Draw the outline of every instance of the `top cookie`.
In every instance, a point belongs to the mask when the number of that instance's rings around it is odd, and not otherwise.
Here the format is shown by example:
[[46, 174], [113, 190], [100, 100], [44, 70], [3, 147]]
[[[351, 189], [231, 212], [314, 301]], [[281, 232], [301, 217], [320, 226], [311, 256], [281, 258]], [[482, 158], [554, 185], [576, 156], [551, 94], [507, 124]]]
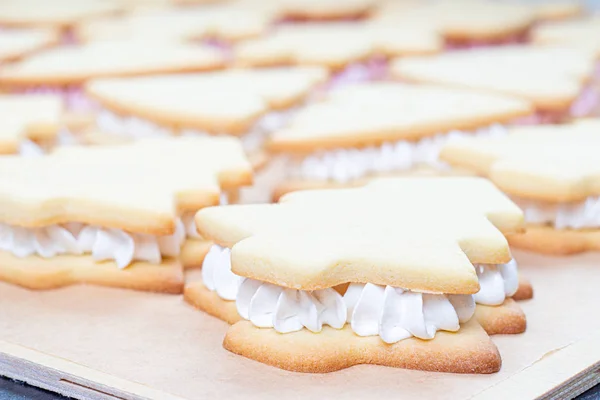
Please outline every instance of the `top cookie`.
[[296, 289], [313, 290], [325, 288], [348, 282], [374, 283], [427, 292], [446, 293], [476, 293], [479, 287], [472, 263], [500, 263], [509, 261], [511, 257], [506, 240], [499, 228], [507, 232], [522, 230], [523, 216], [519, 209], [487, 181], [475, 178], [446, 179], [424, 178], [406, 178], [377, 181], [360, 188], [338, 190], [297, 192], [285, 197], [279, 204], [213, 207], [202, 210], [195, 216], [199, 232], [205, 237], [232, 248], [232, 270], [235, 274]]
[[290, 69], [234, 70], [213, 73], [161, 76], [130, 79], [111, 79], [91, 81], [86, 88], [87, 93], [106, 107], [119, 113], [143, 118], [170, 127], [201, 130], [211, 133], [243, 134], [263, 115], [273, 109], [286, 108], [303, 100], [313, 88], [324, 81], [327, 76], [326, 70], [318, 68], [288, 68]]
[[475, 129], [488, 126], [494, 123], [502, 123], [518, 117], [530, 114], [532, 109], [529, 103], [515, 98], [499, 95], [478, 93], [457, 89], [395, 83], [370, 83], [348, 86], [332, 91], [322, 101], [307, 106], [294, 115], [287, 126], [273, 135], [269, 143], [269, 148], [274, 151], [303, 152], [342, 147], [361, 147], [381, 144], [387, 141], [406, 140], [418, 140], [425, 137], [460, 129]]
[[251, 182], [251, 169], [237, 138], [190, 138], [151, 140], [113, 147], [77, 147], [61, 149], [53, 154], [34, 158], [6, 157], [0, 159], [0, 221], [8, 224], [29, 227], [45, 226], [58, 223], [78, 222], [142, 233], [160, 235], [174, 233], [176, 218], [184, 212], [219, 203], [220, 187], [240, 186]]
[[529, 127], [513, 127], [509, 136], [502, 138], [476, 138], [448, 143], [442, 150], [440, 158], [452, 165], [466, 167], [490, 178], [496, 185], [509, 194], [528, 199], [552, 202], [574, 202], [583, 200], [589, 196], [600, 196], [600, 166], [597, 161], [596, 145], [600, 145], [600, 120], [588, 120], [583, 122], [564, 125], [553, 125]]
[[60, 36], [57, 31], [50, 29], [24, 29], [22, 30], [8, 30], [0, 31], [0, 62], [13, 61], [38, 50], [58, 44], [60, 40]]
[[20, 0], [18, 1], [8, 1], [0, 2], [0, 25], [15, 27], [52, 27], [64, 29], [70, 27], [81, 20], [99, 17], [116, 13], [123, 9], [117, 2], [101, 0], [54, 0], [50, 1], [26, 0]]
[[562, 45], [587, 49], [594, 51], [596, 55], [600, 57], [600, 16], [594, 16], [580, 19], [541, 24], [535, 27], [532, 32], [532, 43], [548, 45]]
[[162, 9], [139, 12], [122, 17], [112, 17], [85, 21], [75, 26], [75, 36], [82, 42], [102, 40], [131, 39], [174, 40], [196, 40], [206, 38], [215, 38], [227, 41], [236, 41], [258, 36], [266, 31], [273, 17], [268, 13], [258, 12], [226, 3], [225, 5], [216, 5], [197, 7], [187, 7], [183, 9]]
[[580, 93], [586, 80], [592, 76], [594, 68], [594, 56], [592, 52], [567, 48], [519, 46], [505, 46], [507, 47], [452, 52], [430, 57], [408, 57], [396, 60], [391, 67], [391, 71], [394, 76], [413, 82], [441, 84], [484, 91], [508, 94], [520, 97], [533, 102], [539, 111], [563, 111], [569, 108]]
[[18, 152], [20, 143], [27, 138], [36, 141], [53, 140], [58, 134], [61, 124], [63, 105], [61, 98], [57, 96], [39, 95], [0, 95], [0, 154], [13, 154]]
[[339, 69], [351, 63], [363, 61], [375, 55], [394, 56], [438, 53], [442, 48], [442, 42], [433, 30], [409, 30], [404, 28], [355, 22], [354, 23], [320, 24], [310, 24], [283, 26], [260, 38], [243, 42], [236, 47], [234, 53], [235, 61], [240, 64], [252, 66], [295, 65], [319, 65], [334, 69]]
[[536, 13], [532, 8], [522, 5], [476, 0], [459, 0], [456, 1], [420, 2], [388, 1], [383, 3], [374, 17], [378, 22], [402, 26], [429, 28], [438, 31], [446, 40], [454, 42], [466, 42], [512, 40], [514, 36], [522, 34], [533, 24], [536, 18]]
[[146, 41], [99, 42], [81, 46], [70, 46], [60, 47], [41, 52], [19, 62], [0, 67], [0, 85], [64, 85], [79, 84], [89, 79], [98, 77], [123, 76], [208, 70], [223, 67], [225, 58], [217, 50], [206, 47], [187, 45], [181, 43], [153, 42], [151, 46]]

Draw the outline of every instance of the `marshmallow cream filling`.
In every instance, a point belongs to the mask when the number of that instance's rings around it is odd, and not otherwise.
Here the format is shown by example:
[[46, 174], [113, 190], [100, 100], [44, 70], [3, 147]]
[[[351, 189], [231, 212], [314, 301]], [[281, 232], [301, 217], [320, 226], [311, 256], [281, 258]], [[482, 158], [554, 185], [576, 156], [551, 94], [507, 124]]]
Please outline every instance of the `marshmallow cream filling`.
[[319, 332], [324, 324], [340, 330], [347, 322], [358, 336], [379, 336], [387, 343], [393, 343], [413, 336], [422, 339], [433, 339], [437, 330], [457, 331], [462, 323], [468, 321], [474, 313], [476, 303], [497, 305], [516, 292], [518, 285], [517, 267], [514, 261], [504, 265], [477, 266], [478, 276], [482, 279], [480, 292], [475, 295], [454, 295], [419, 293], [395, 287], [370, 284], [351, 283], [343, 296], [333, 288], [311, 291], [295, 290], [235, 275], [231, 270], [231, 250], [214, 244], [204, 259], [202, 270], [203, 285], [226, 301], [235, 301], [237, 310], [241, 317], [262, 328], [272, 328], [281, 333], [293, 332], [305, 328], [313, 332]]
[[459, 140], [463, 138], [476, 136], [499, 137], [506, 135], [507, 131], [503, 125], [495, 124], [488, 127], [482, 128], [474, 132], [468, 132], [456, 130], [415, 141], [401, 141], [385, 143], [378, 147], [371, 147], [360, 149], [340, 149], [312, 154], [301, 160], [290, 163], [289, 170], [290, 177], [303, 179], [318, 180], [329, 180], [343, 183], [375, 173], [382, 173], [407, 170], [422, 164], [440, 167], [445, 165], [438, 160], [440, 151], [444, 144], [452, 140]]
[[[104, 133], [117, 135], [133, 139], [137, 139], [157, 137], [173, 136], [175, 132], [169, 128], [163, 127], [153, 122], [140, 118], [131, 116], [127, 117], [120, 116], [106, 109], [102, 109], [98, 114], [96, 121], [99, 130]], [[268, 136], [272, 132], [282, 127], [289, 118], [294, 108], [278, 111], [271, 111], [258, 120], [250, 130], [240, 137], [244, 150], [250, 152], [260, 150]], [[180, 134], [186, 136], [214, 136], [205, 131], [193, 129], [183, 129]]]
[[576, 203], [563, 203], [555, 204], [530, 201], [519, 199], [512, 199], [523, 210], [526, 223], [537, 224], [548, 224], [557, 229], [596, 229], [600, 228], [600, 197], [595, 197], [588, 197], [585, 201]]
[[163, 256], [168, 257], [175, 257], [179, 255], [181, 246], [185, 240], [186, 229], [181, 221], [177, 221], [175, 232], [171, 235], [159, 236], [137, 233], [126, 232], [119, 229], [106, 228], [78, 223], [57, 224], [39, 228], [29, 228], [0, 224], [0, 249], [9, 252], [15, 256], [21, 258], [35, 255], [45, 258], [50, 258], [64, 254], [76, 255], [89, 254], [97, 261], [114, 260], [119, 268], [123, 269], [135, 261], [144, 261], [160, 265]]

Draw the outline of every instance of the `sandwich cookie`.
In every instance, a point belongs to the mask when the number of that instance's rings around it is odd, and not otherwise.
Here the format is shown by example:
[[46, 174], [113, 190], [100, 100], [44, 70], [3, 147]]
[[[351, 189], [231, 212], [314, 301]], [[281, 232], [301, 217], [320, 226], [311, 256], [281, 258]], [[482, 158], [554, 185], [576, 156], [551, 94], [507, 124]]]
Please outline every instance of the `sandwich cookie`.
[[536, 27], [532, 33], [532, 43], [539, 45], [560, 45], [575, 48], [579, 48], [593, 52], [596, 56], [596, 65], [592, 80], [587, 89], [587, 96], [589, 96], [591, 102], [595, 102], [595, 107], [590, 114], [594, 116], [600, 116], [600, 102], [597, 101], [600, 91], [600, 16], [591, 16], [584, 18], [565, 21], [541, 24]]
[[[200, 234], [216, 242], [203, 262], [202, 281], [186, 288], [186, 298], [207, 312], [233, 323], [224, 340], [224, 347], [232, 352], [285, 369], [304, 372], [327, 372], [365, 363], [434, 371], [464, 373], [489, 373], [498, 371], [501, 362], [498, 352], [473, 317], [476, 302], [494, 303], [501, 309], [514, 302], [505, 298], [516, 291], [518, 276], [504, 235], [522, 229], [522, 212], [488, 182], [480, 179], [399, 178], [372, 182], [363, 188], [297, 192], [284, 197], [279, 204], [211, 207], [201, 210], [195, 218]], [[485, 274], [495, 275], [494, 284], [487, 284]], [[478, 275], [478, 268], [487, 271]]]
[[534, 103], [538, 115], [521, 123], [560, 122], [570, 118], [587, 116], [597, 106], [600, 95], [589, 96], [586, 85], [590, 82], [594, 73], [595, 55], [589, 50], [562, 47], [506, 46], [504, 47], [450, 52], [430, 57], [404, 57], [393, 62], [390, 68], [391, 74], [395, 77], [408, 82], [434, 84], [456, 87], [486, 92], [507, 94], [519, 97]]
[[[238, 141], [233, 138], [188, 138], [179, 140], [165, 138], [160, 142], [129, 145], [114, 149], [86, 148], [66, 148], [53, 154], [34, 158], [6, 157], [0, 159], [0, 222], [0, 280], [34, 289], [49, 289], [77, 283], [83, 283], [159, 292], [179, 293], [183, 290], [182, 247], [187, 246], [186, 235], [193, 223], [185, 225], [186, 216], [203, 207], [218, 204], [222, 188], [234, 187], [251, 182], [251, 171]], [[195, 256], [202, 260], [202, 252], [194, 249]]]
[[[156, 163], [156, 159], [162, 159], [166, 155], [169, 159], [170, 168], [181, 169], [193, 166], [197, 173], [202, 174], [212, 175], [220, 192], [219, 198], [213, 197], [208, 205], [228, 204], [230, 200], [236, 200], [240, 186], [252, 184], [252, 169], [244, 154], [238, 139], [209, 137], [202, 138], [185, 137], [187, 138], [158, 138], [132, 142], [127, 144], [90, 147], [75, 146], [58, 148], [52, 153], [63, 159], [67, 157], [74, 159], [96, 159], [100, 162], [107, 160], [117, 160], [124, 161], [130, 159], [135, 159], [140, 168]], [[198, 235], [194, 220], [194, 216], [198, 209], [191, 205], [186, 207], [180, 218], [185, 230], [185, 241], [182, 246], [179, 258], [184, 268], [200, 267], [204, 256], [212, 243], [205, 241]]]
[[599, 138], [600, 120], [588, 120], [571, 124], [513, 128], [508, 136], [501, 138], [475, 138], [445, 145], [441, 153], [441, 159], [451, 164], [468, 168], [491, 179], [497, 186], [508, 194], [524, 211], [527, 228], [526, 233], [508, 237], [512, 245], [541, 253], [562, 255], [600, 249], [600, 226], [597, 183], [600, 179], [600, 172], [595, 151]]
[[447, 46], [452, 48], [461, 47], [474, 47], [522, 42], [526, 39], [529, 30], [536, 20], [536, 12], [532, 7], [520, 4], [493, 1], [471, 0], [424, 2], [392, 1], [383, 1], [373, 19], [378, 22], [394, 26], [415, 27], [421, 29], [427, 28], [433, 30], [442, 36]]
[[478, 93], [459, 89], [385, 82], [371, 82], [340, 87], [327, 93], [322, 100], [308, 105], [294, 115], [287, 125], [273, 134], [266, 145], [273, 155], [270, 162], [278, 165], [283, 175], [274, 191], [279, 194], [295, 190], [336, 185], [360, 185], [375, 175], [403, 173], [425, 166], [442, 170], [446, 167], [437, 161], [440, 146], [448, 140], [477, 135], [492, 136], [505, 134], [505, 124], [532, 113], [532, 106], [527, 102], [516, 98], [490, 93]]
[[15, 29], [13, 30], [0, 30], [0, 61], [1, 63], [14, 61], [38, 51], [58, 44], [60, 40], [60, 35], [56, 30], [50, 29]]
[[79, 42], [88, 42], [102, 40], [122, 40], [141, 39], [185, 41], [201, 42], [212, 45], [222, 50], [228, 50], [232, 43], [258, 36], [266, 32], [275, 17], [270, 13], [257, 10], [234, 3], [228, 2], [222, 5], [218, 4], [180, 8], [154, 9], [133, 13], [123, 17], [110, 17], [81, 22], [74, 29], [74, 34]]
[[61, 98], [57, 96], [47, 95], [0, 95], [0, 123], [3, 127], [0, 131], [0, 154], [20, 154], [26, 156], [36, 156], [44, 153], [48, 148], [61, 143], [64, 139], [61, 130], [62, 125], [63, 105]]
[[67, 117], [65, 122], [76, 127], [89, 123], [90, 116], [96, 109], [95, 104], [82, 93], [81, 86], [89, 79], [101, 77], [146, 75], [151, 74], [201, 71], [222, 68], [225, 61], [223, 56], [215, 49], [180, 43], [154, 42], [151, 47], [145, 40], [113, 42], [106, 41], [79, 46], [64, 46], [42, 51], [21, 61], [0, 67], [0, 85], [14, 92], [23, 93], [52, 93], [61, 95], [64, 99], [67, 109], [71, 114], [72, 121]]
[[438, 35], [430, 30], [419, 30], [357, 22], [347, 23], [321, 23], [282, 25], [262, 37], [242, 42], [235, 47], [233, 52], [235, 63], [242, 66], [259, 67], [289, 65], [309, 65], [325, 67], [337, 73], [333, 78], [335, 83], [380, 79], [386, 75], [387, 59], [395, 56], [432, 54], [442, 51], [443, 44]]
[[[116, 79], [98, 80], [88, 83], [86, 92], [103, 107], [97, 118], [97, 133], [88, 136], [89, 142], [104, 143], [112, 137], [127, 140], [143, 137], [161, 136], [174, 134], [194, 136], [211, 135], [231, 135], [240, 137], [245, 150], [255, 168], [264, 167], [266, 160], [262, 145], [270, 133], [281, 127], [316, 88], [322, 86], [329, 74], [322, 68], [307, 67], [253, 70], [232, 70], [211, 73], [163, 76], [129, 79]], [[243, 199], [269, 201], [262, 193], [269, 193], [268, 189], [261, 189], [275, 179], [270, 177], [284, 172], [274, 167], [270, 170], [262, 170], [253, 189], [242, 191]]]

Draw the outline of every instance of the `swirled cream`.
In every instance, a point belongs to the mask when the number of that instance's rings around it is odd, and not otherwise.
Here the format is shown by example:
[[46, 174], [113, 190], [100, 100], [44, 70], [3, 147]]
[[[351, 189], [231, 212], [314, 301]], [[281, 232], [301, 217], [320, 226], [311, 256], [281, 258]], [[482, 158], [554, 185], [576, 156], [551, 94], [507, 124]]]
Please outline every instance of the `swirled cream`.
[[113, 260], [121, 270], [128, 266], [134, 261], [144, 261], [156, 264], [161, 263], [163, 257], [175, 257], [179, 255], [180, 249], [185, 239], [185, 229], [182, 223], [178, 220], [175, 231], [172, 235], [158, 236], [127, 232], [123, 230], [73, 223], [36, 228], [26, 228], [0, 223], [0, 249], [21, 258], [35, 255], [45, 258], [51, 258], [58, 255], [67, 254], [77, 255], [90, 254], [96, 261]]
[[519, 283], [517, 262], [512, 259], [509, 263], [503, 264], [483, 264], [475, 265], [476, 270], [480, 286], [479, 292], [474, 295], [475, 302], [479, 304], [488, 305], [499, 305], [503, 303], [506, 298], [514, 295], [518, 289]]
[[475, 303], [472, 295], [424, 294], [390, 286], [382, 286], [369, 283], [365, 284], [353, 283], [348, 288], [343, 298], [347, 309], [347, 321], [355, 333], [360, 336], [372, 336], [379, 335], [385, 343], [394, 343], [413, 336], [422, 339], [433, 339], [438, 330], [458, 331], [461, 323], [467, 322], [473, 315], [475, 308]]
[[28, 139], [24, 139], [19, 143], [19, 147], [18, 154], [25, 157], [38, 157], [44, 155], [45, 153], [44, 149], [36, 143]]
[[419, 165], [428, 165], [443, 168], [444, 164], [438, 160], [440, 151], [444, 144], [452, 140], [459, 140], [466, 137], [481, 136], [497, 137], [506, 135], [507, 131], [505, 127], [496, 123], [488, 127], [480, 129], [475, 132], [454, 131], [425, 138], [414, 142], [405, 140], [385, 143], [378, 147], [370, 147], [362, 149], [339, 149], [310, 155], [300, 161], [290, 165], [289, 177], [323, 181], [327, 180], [344, 183], [373, 174], [408, 170]]
[[[97, 116], [96, 123], [100, 131], [106, 133], [126, 137], [132, 139], [138, 139], [158, 137], [167, 137], [172, 136], [177, 133], [172, 130], [145, 119], [131, 116], [125, 117], [120, 116], [106, 109], [102, 109]], [[294, 108], [281, 111], [273, 111], [268, 113], [258, 120], [245, 134], [240, 137], [244, 150], [249, 152], [260, 150], [268, 136], [272, 132], [282, 127], [289, 118]], [[196, 129], [185, 129], [179, 132], [182, 136], [215, 136], [207, 132]]]
[[554, 204], [516, 199], [512, 200], [523, 210], [525, 221], [531, 224], [550, 225], [557, 229], [582, 229], [591, 228], [595, 229], [600, 228], [600, 197], [599, 196], [588, 197], [585, 201], [576, 203], [564, 203]]
[[204, 260], [202, 268], [202, 280], [206, 288], [217, 293], [221, 299], [236, 302], [236, 307], [241, 317], [262, 328], [272, 328], [281, 333], [289, 333], [305, 328], [318, 333], [325, 324], [340, 330], [347, 322], [358, 336], [371, 336], [378, 335], [387, 343], [393, 343], [413, 336], [422, 339], [433, 339], [437, 331], [458, 331], [460, 324], [469, 320], [473, 315], [476, 303], [491, 305], [498, 305], [516, 292], [518, 285], [517, 264], [513, 261], [506, 264], [490, 265], [477, 265], [476, 270], [480, 281], [481, 291], [474, 295], [462, 295], [421, 293], [391, 286], [351, 283], [343, 296], [333, 288], [311, 291], [295, 290], [235, 275], [231, 269], [231, 249], [213, 244]]

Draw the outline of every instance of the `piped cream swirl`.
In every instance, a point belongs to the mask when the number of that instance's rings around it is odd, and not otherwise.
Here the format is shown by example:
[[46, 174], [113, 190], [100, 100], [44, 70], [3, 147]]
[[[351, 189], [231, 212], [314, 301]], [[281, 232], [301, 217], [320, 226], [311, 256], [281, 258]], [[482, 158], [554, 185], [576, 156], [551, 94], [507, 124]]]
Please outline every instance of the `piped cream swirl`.
[[306, 328], [314, 332], [320, 331], [325, 324], [340, 330], [347, 322], [358, 336], [378, 335], [388, 344], [414, 336], [423, 339], [432, 339], [438, 330], [455, 331], [473, 316], [476, 302], [491, 305], [501, 304], [505, 298], [514, 294], [518, 287], [517, 262], [498, 265], [481, 265], [475, 266], [482, 286], [480, 292], [474, 295], [431, 294], [415, 292], [396, 287], [371, 284], [351, 283], [343, 296], [333, 288], [311, 291], [296, 290], [238, 276], [231, 271], [231, 249], [214, 244], [204, 260], [202, 272], [203, 284], [210, 290], [216, 292], [223, 300], [234, 301], [241, 317], [250, 321], [257, 327], [272, 328], [281, 333], [287, 333]]
[[176, 225], [176, 230], [172, 235], [158, 236], [126, 232], [122, 230], [73, 223], [35, 228], [29, 228], [0, 224], [0, 249], [21, 258], [35, 255], [45, 258], [50, 258], [64, 254], [70, 254], [74, 255], [89, 254], [97, 261], [108, 260], [114, 260], [119, 268], [125, 268], [134, 261], [144, 261], [157, 264], [161, 262], [163, 257], [177, 257], [185, 238], [185, 230], [183, 225], [179, 220]]

